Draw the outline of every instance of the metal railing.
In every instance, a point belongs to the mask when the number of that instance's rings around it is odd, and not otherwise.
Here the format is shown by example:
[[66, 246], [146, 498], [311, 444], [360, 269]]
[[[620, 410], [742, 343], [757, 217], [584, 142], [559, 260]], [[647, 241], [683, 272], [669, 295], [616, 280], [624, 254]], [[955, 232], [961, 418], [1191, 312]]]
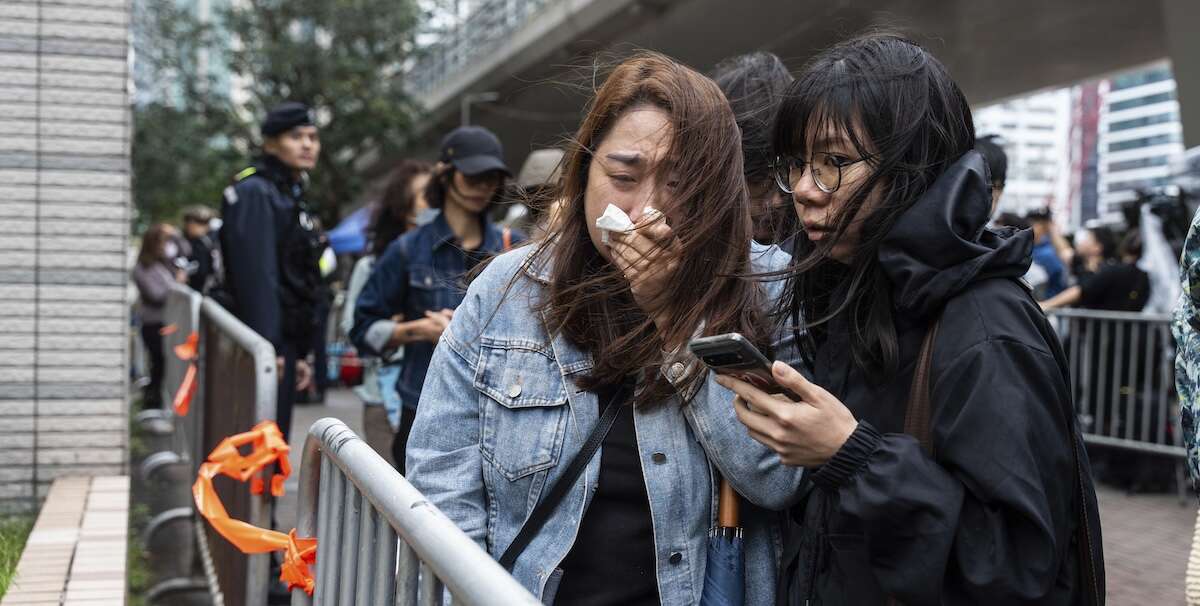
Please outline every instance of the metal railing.
[[[172, 284], [164, 306], [163, 326], [171, 326], [175, 329], [162, 337], [164, 357], [163, 400], [166, 414], [174, 415], [174, 430], [172, 436], [172, 450], [190, 470], [189, 476], [194, 476], [206, 456], [199, 439], [204, 406], [193, 406], [186, 416], [177, 416], [170, 410], [173, 398], [180, 388], [190, 365], [189, 361], [182, 360], [175, 354], [175, 347], [186, 342], [192, 333], [199, 330], [202, 296], [184, 285]], [[193, 399], [194, 403], [203, 402], [202, 385], [198, 384]]]
[[1170, 315], [1070, 309], [1059, 309], [1048, 314], [1061, 339], [1069, 362], [1077, 413], [1085, 440], [1090, 443], [1182, 458], [1185, 454], [1179, 422], [1179, 405], [1174, 386], [1174, 361], [1175, 345], [1170, 330]]
[[297, 590], [293, 592], [292, 606], [368, 604], [441, 605], [447, 590], [456, 604], [536, 605], [541, 603], [340, 420], [325, 417], [312, 425], [304, 446], [300, 477], [297, 535], [318, 537], [314, 597]]
[[[276, 358], [273, 346], [213, 300], [205, 297], [200, 308], [200, 399], [194, 399], [189, 416], [195, 415], [201, 462], [223, 438], [247, 431], [262, 420], [275, 418], [277, 384]], [[202, 538], [211, 557], [219, 587], [227, 604], [266, 604], [270, 580], [270, 554], [244, 554], [206, 524]], [[253, 496], [245, 485], [225, 476], [218, 476], [213, 483], [231, 517], [261, 528], [271, 528], [271, 505], [269, 491]]]
[[488, 0], [478, 3], [469, 15], [459, 23], [453, 24], [444, 32], [440, 32], [438, 41], [422, 49], [416, 62], [406, 76], [406, 86], [411, 95], [426, 96], [447, 79], [475, 62], [478, 58], [491, 52], [525, 24], [533, 14], [556, 0]]

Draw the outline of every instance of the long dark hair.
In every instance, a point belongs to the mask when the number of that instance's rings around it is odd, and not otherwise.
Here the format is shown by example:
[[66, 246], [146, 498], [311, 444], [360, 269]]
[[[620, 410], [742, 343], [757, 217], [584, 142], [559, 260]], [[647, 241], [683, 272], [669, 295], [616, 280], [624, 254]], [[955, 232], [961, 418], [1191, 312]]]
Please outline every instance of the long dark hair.
[[[833, 219], [834, 236], [815, 244], [802, 234], [797, 237], [790, 274], [791, 288], [786, 288], [780, 311], [801, 318], [819, 334], [824, 323], [841, 313], [847, 313], [853, 360], [869, 376], [881, 378], [895, 374], [899, 365], [899, 349], [893, 315], [891, 286], [877, 258], [878, 246], [901, 215], [910, 208], [944, 170], [975, 146], [973, 118], [965, 97], [942, 64], [920, 45], [897, 35], [876, 33], [848, 40], [816, 56], [789, 89], [778, 114], [772, 142], [777, 153], [809, 158], [808, 142], [830, 130], [844, 132], [860, 156], [866, 158], [871, 171]], [[834, 243], [845, 236], [852, 219], [861, 220], [861, 240], [846, 268], [829, 258]], [[878, 189], [879, 197], [863, 216], [858, 216], [869, 196]]]
[[[633, 373], [645, 372], [647, 380], [637, 404], [661, 402], [674, 391], [656, 369], [662, 361], [662, 347], [684, 345], [700, 327], [708, 335], [737, 331], [758, 343], [764, 343], [765, 323], [762, 319], [765, 300], [758, 282], [742, 277], [749, 273], [750, 223], [738, 131], [731, 108], [716, 85], [703, 75], [659, 53], [641, 53], [615, 67], [589, 104], [586, 117], [567, 147], [559, 196], [565, 203], [561, 214], [528, 262], [534, 262], [552, 247], [551, 280], [540, 306], [551, 334], [561, 334], [593, 357], [593, 369], [576, 384], [590, 390], [620, 382]], [[615, 267], [602, 257], [589, 236], [584, 204], [589, 166], [594, 152], [620, 117], [632, 108], [649, 105], [666, 112], [673, 132], [669, 149], [654, 171], [674, 175], [678, 185], [659, 209], [668, 218], [674, 235], [677, 267], [658, 297], [646, 304], [653, 312], [644, 311], [634, 300], [628, 284]], [[670, 325], [656, 329], [652, 316], [670, 317]], [[699, 374], [684, 381], [699, 381]]]
[[371, 244], [371, 252], [377, 259], [383, 254], [389, 244], [408, 229], [415, 201], [415, 197], [412, 190], [412, 183], [415, 177], [432, 172], [432, 164], [424, 160], [406, 159], [400, 161], [390, 174], [388, 184], [377, 206], [373, 212], [367, 232], [368, 239]]
[[137, 263], [145, 267], [149, 267], [156, 263], [163, 263], [169, 260], [164, 257], [165, 244], [178, 234], [177, 230], [168, 223], [157, 223], [148, 228], [144, 234], [137, 258]]
[[755, 52], [723, 60], [714, 67], [712, 77], [729, 101], [741, 134], [744, 174], [752, 197], [768, 198], [764, 200], [752, 200], [751, 207], [756, 232], [765, 226], [774, 234], [773, 240], [786, 238], [796, 230], [796, 218], [789, 205], [777, 206], [769, 203], [777, 193], [771, 172], [772, 154], [772, 128], [776, 113], [793, 78], [780, 58], [770, 52]]

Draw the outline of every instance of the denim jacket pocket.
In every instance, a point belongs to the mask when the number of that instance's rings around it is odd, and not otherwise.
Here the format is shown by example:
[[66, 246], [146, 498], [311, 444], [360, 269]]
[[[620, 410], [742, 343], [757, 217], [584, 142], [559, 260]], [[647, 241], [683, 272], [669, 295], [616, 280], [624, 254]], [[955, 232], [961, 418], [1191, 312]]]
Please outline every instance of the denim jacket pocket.
[[510, 482], [556, 465], [562, 450], [568, 411], [566, 393], [557, 363], [543, 348], [531, 343], [489, 343], [484, 340], [473, 385], [485, 397], [481, 399], [481, 415], [482, 421], [480, 447], [483, 457]]
[[[450, 301], [453, 288], [453, 281], [431, 266], [422, 264], [414, 264], [409, 266], [409, 286], [410, 296], [414, 298], [418, 308], [422, 308], [425, 310], [436, 311], [446, 308], [454, 308], [458, 306]], [[405, 318], [409, 320], [414, 320], [420, 318]]]

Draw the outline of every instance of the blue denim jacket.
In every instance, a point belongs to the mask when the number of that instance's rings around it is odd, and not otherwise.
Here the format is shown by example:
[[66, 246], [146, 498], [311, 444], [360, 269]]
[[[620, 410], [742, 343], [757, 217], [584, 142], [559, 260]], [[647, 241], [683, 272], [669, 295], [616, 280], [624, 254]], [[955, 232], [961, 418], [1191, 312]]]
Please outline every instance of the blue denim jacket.
[[[534, 506], [565, 469], [599, 418], [597, 395], [577, 389], [572, 380], [592, 367], [591, 358], [560, 335], [550, 339], [534, 309], [548, 279], [547, 264], [530, 259], [532, 246], [500, 256], [471, 284], [465, 299], [435, 351], [407, 451], [408, 479], [491, 555], [499, 559]], [[773, 452], [751, 439], [734, 414], [731, 394], [708, 377], [683, 406], [678, 395], [665, 405], [635, 408], [634, 420], [653, 524], [660, 598], [665, 606], [697, 605], [703, 586], [708, 532], [715, 522], [717, 495], [713, 472], [718, 469], [745, 498], [741, 513], [746, 548], [747, 604], [773, 604], [781, 537], [781, 512], [796, 501], [801, 469], [784, 466]], [[598, 484], [601, 456], [595, 455], [583, 476], [516, 562], [512, 572], [519, 582], [549, 604], [560, 580], [555, 571], [573, 545], [587, 504]], [[663, 371], [672, 382], [700, 368], [700, 362], [688, 354], [666, 362]], [[787, 256], [770, 248], [756, 270], [781, 268]]]
[[[467, 267], [466, 255], [457, 245], [455, 235], [441, 212], [436, 212], [430, 221], [404, 234], [390, 245], [376, 264], [357, 301], [353, 327], [350, 333], [351, 340], [357, 348], [378, 356], [385, 356], [385, 344], [392, 331], [392, 316], [401, 313], [407, 322], [424, 318], [425, 312], [457, 308], [463, 299], [465, 289], [462, 279]], [[404, 362], [396, 388], [405, 407], [416, 408], [434, 348], [433, 342], [414, 342], [406, 345]], [[505, 246], [503, 229], [489, 222], [484, 214], [482, 252], [501, 253]], [[525, 239], [521, 234], [512, 231], [511, 240], [514, 245]]]

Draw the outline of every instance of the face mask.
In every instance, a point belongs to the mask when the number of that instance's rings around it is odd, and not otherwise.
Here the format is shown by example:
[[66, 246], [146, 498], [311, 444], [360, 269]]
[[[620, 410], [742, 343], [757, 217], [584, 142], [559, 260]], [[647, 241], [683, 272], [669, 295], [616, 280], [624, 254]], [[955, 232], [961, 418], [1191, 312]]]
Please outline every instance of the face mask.
[[167, 242], [164, 247], [164, 255], [168, 258], [173, 258], [179, 255], [179, 249], [177, 244], [173, 242]]

